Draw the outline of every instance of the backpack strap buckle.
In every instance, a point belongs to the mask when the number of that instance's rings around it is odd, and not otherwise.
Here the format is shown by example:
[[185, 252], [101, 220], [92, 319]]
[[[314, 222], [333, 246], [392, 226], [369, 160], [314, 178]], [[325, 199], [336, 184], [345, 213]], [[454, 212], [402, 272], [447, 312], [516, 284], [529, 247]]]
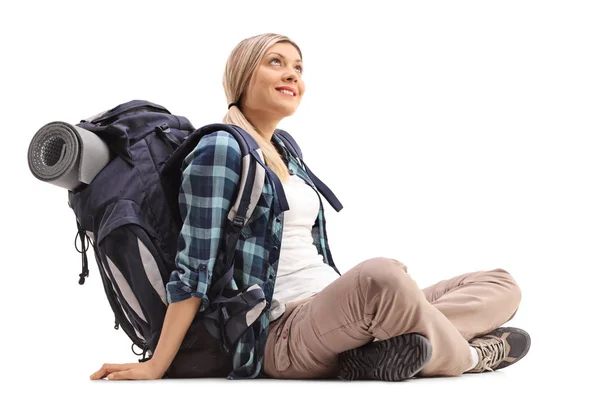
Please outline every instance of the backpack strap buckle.
[[233, 220], [232, 222], [233, 226], [237, 227], [238, 228], [242, 228], [244, 224], [244, 219], [242, 216], [238, 215], [236, 215]]
[[167, 140], [174, 150], [180, 145], [176, 138], [172, 133], [170, 128], [168, 124], [164, 123], [160, 125], [159, 125], [154, 128], [155, 133], [159, 135], [162, 139]]

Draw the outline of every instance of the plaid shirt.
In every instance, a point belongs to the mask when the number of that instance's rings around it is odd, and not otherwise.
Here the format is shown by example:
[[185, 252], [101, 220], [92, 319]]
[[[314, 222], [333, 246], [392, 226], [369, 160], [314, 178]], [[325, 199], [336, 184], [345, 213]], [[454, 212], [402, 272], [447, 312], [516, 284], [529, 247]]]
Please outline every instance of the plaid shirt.
[[[180, 234], [176, 262], [178, 269], [173, 271], [167, 284], [167, 298], [169, 303], [196, 297], [202, 298], [199, 312], [204, 311], [210, 303], [207, 295], [211, 281], [215, 281], [224, 273], [223, 256], [218, 250], [222, 248], [228, 212], [235, 199], [237, 188], [240, 182], [241, 160], [241, 151], [236, 139], [226, 131], [218, 131], [203, 137], [197, 146], [185, 159], [179, 200], [181, 213], [184, 223]], [[267, 305], [264, 311], [238, 342], [234, 351], [232, 371], [227, 379], [254, 378], [260, 376], [269, 325], [269, 316], [279, 258], [283, 224], [283, 213], [276, 216], [272, 206], [277, 199], [277, 191], [265, 175], [265, 183], [257, 205], [241, 234], [236, 247], [234, 281], [227, 287], [243, 291], [257, 283], [264, 292]], [[333, 261], [328, 242], [323, 204], [319, 193], [320, 205], [318, 215], [312, 227], [313, 242], [324, 261], [340, 274]], [[275, 133], [271, 140], [283, 156], [291, 174], [296, 174], [316, 190], [315, 185], [301, 165], [287, 149], [281, 139]]]

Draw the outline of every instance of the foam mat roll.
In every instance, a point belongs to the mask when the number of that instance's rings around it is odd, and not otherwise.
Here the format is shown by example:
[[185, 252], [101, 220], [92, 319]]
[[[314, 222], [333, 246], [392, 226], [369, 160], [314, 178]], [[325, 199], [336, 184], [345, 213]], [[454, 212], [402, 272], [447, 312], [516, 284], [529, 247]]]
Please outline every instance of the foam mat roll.
[[72, 191], [83, 184], [89, 184], [93, 179], [110, 161], [110, 151], [108, 146], [95, 134], [79, 127], [63, 122], [58, 121], [46, 124], [35, 134], [30, 143], [28, 153], [29, 168], [34, 176], [40, 180]]

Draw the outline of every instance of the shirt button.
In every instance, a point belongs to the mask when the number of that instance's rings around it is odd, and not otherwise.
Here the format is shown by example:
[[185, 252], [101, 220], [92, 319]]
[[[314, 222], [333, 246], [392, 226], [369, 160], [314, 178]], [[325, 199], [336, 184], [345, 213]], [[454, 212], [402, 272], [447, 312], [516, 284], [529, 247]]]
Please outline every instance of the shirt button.
[[273, 246], [273, 251], [277, 251], [278, 250], [278, 246]]
[[206, 270], [207, 266], [206, 268], [206, 265], [201, 265], [199, 269], [203, 271]]

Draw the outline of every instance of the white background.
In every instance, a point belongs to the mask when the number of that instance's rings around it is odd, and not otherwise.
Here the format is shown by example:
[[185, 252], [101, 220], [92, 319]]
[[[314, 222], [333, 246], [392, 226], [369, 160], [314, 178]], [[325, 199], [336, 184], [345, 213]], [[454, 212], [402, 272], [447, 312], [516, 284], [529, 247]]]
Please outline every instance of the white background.
[[[303, 399], [328, 394], [341, 398], [513, 398], [568, 393], [580, 398], [594, 395], [592, 376], [598, 366], [596, 330], [600, 227], [599, 195], [600, 15], [597, 2], [572, 1], [308, 2], [187, 2], [171, 0], [167, 2], [7, 2], [0, 6], [0, 108], [2, 127], [1, 206], [3, 270], [1, 302], [0, 389], [13, 399], [31, 395], [79, 396], [89, 399], [145, 397], [204, 399], [214, 396], [251, 396]], [[514, 366], [491, 374], [417, 380], [401, 383], [366, 382], [193, 380], [189, 381], [122, 382], [88, 381], [88, 376], [106, 362], [135, 362], [125, 332], [113, 330], [113, 319], [91, 251], [90, 276], [83, 287], [77, 284], [81, 258], [73, 246], [77, 226], [64, 189], [36, 180], [27, 167], [27, 148], [32, 137], [47, 121], [77, 121], [131, 99], [148, 99], [190, 119], [196, 127], [221, 120], [227, 108], [221, 78], [229, 52], [243, 38], [266, 32], [284, 33], [297, 42], [304, 53], [306, 93], [297, 113], [279, 124], [297, 139], [312, 170], [333, 189], [345, 207], [339, 214], [326, 204], [328, 232], [335, 261], [343, 272], [370, 256], [399, 258], [422, 286], [465, 272], [503, 267], [513, 274], [524, 294], [519, 312], [510, 324], [530, 331], [533, 343], [529, 355]], [[578, 395], [586, 386], [592, 393]]]

